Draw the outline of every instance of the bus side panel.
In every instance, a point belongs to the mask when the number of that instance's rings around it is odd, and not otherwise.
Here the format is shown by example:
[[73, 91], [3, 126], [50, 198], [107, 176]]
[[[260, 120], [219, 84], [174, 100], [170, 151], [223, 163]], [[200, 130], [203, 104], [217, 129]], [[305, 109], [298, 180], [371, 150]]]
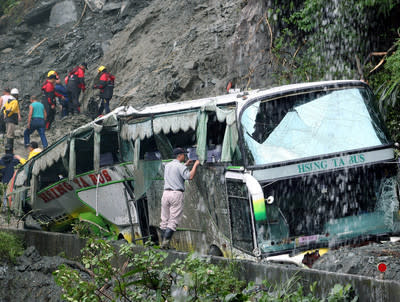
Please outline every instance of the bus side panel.
[[[172, 245], [179, 250], [186, 251], [199, 251], [203, 253], [207, 253], [210, 246], [215, 244], [225, 254], [224, 250], [229, 244], [229, 237], [230, 232], [225, 182], [223, 166], [209, 166], [205, 165], [198, 168], [195, 178], [191, 181], [186, 182], [186, 189], [185, 193], [183, 214], [181, 222], [178, 226], [177, 231], [174, 235]], [[159, 178], [154, 180], [152, 185], [147, 193], [148, 198], [149, 216], [149, 221], [151, 226], [159, 227], [161, 207], [161, 201], [164, 182], [161, 174]]]

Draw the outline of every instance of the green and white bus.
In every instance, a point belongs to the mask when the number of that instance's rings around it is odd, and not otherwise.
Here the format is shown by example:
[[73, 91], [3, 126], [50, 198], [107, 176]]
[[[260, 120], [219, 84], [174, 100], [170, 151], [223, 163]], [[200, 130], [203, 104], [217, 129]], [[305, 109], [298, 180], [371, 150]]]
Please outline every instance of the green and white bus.
[[257, 90], [189, 101], [151, 106], [139, 109], [121, 107], [66, 136], [19, 170], [9, 189], [11, 206], [21, 210], [46, 229], [59, 230], [67, 227], [77, 219], [90, 222], [112, 234], [122, 236], [130, 241], [157, 240], [165, 163], [172, 159], [172, 150], [176, 147], [187, 148], [189, 158], [201, 160], [195, 179], [186, 183], [183, 218], [170, 244], [178, 250], [264, 261], [288, 255], [285, 261], [306, 251], [374, 239], [386, 238], [399, 232], [400, 226], [397, 172], [398, 167], [393, 148], [375, 106], [373, 93], [365, 83], [358, 81], [331, 81], [290, 85], [264, 90]]

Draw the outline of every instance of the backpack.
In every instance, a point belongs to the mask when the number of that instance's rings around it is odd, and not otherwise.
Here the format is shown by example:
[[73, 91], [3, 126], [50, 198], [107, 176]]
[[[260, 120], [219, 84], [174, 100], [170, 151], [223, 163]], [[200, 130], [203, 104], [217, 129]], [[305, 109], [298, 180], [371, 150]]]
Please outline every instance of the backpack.
[[75, 67], [64, 79], [67, 86], [67, 87], [71, 87], [71, 85], [77, 85], [77, 78], [78, 80], [76, 73], [79, 67]]
[[88, 102], [87, 109], [87, 115], [93, 120], [97, 117], [98, 113], [98, 104], [97, 100], [93, 97], [91, 97]]
[[113, 95], [114, 86], [115, 76], [109, 73], [106, 73], [107, 77], [107, 80], [106, 85], [103, 92], [103, 97], [106, 99], [111, 99]]

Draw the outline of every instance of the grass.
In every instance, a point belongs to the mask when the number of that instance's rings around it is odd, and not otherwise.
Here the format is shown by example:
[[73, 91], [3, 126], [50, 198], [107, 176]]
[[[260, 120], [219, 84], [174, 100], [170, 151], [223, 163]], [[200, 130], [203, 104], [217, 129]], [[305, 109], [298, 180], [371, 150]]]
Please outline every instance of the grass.
[[0, 262], [14, 263], [16, 262], [16, 258], [22, 254], [24, 250], [23, 243], [18, 237], [12, 234], [5, 232], [1, 232], [0, 230]]

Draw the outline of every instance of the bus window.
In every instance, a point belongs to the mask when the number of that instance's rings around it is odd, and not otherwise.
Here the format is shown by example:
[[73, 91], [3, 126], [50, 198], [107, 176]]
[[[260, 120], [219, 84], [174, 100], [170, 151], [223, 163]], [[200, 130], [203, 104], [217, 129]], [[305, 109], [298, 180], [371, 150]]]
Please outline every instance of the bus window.
[[247, 252], [251, 252], [254, 248], [252, 232], [251, 216], [251, 212], [248, 193], [246, 185], [244, 183], [235, 181], [227, 181], [227, 190], [229, 206], [231, 226], [232, 244], [236, 247]]
[[78, 175], [86, 172], [91, 171], [94, 169], [93, 160], [94, 154], [94, 150], [93, 135], [89, 136], [91, 137], [86, 137], [82, 139], [77, 138], [75, 141], [76, 163], [76, 174]]
[[38, 191], [46, 187], [55, 183], [64, 178], [68, 175], [68, 173], [64, 166], [62, 159], [59, 159], [58, 161], [44, 170], [39, 173], [38, 181]]
[[166, 146], [170, 145], [170, 153], [167, 158], [165, 153], [163, 155], [163, 159], [169, 159], [173, 157], [172, 152], [173, 148], [179, 147], [185, 149], [185, 150], [189, 149], [193, 149], [196, 144], [196, 134], [195, 130], [190, 129], [186, 131], [181, 130], [176, 133], [171, 132], [166, 135], [161, 133], [156, 136], [157, 140], [157, 145], [161, 148], [166, 149]]
[[120, 155], [119, 149], [118, 136], [118, 132], [114, 131], [102, 131], [101, 133], [100, 146], [100, 166], [104, 166], [111, 165], [115, 163], [120, 162], [121, 158], [118, 158], [119, 153]]
[[210, 163], [220, 162], [221, 158], [222, 147], [226, 126], [226, 122], [219, 122], [215, 113], [216, 112], [209, 112], [208, 116], [207, 131], [207, 162]]
[[140, 152], [139, 159], [144, 160], [152, 160], [158, 150], [156, 142], [154, 136], [149, 137], [151, 138], [144, 138], [140, 143]]
[[248, 165], [263, 165], [332, 153], [379, 146], [387, 144], [388, 140], [384, 133], [382, 124], [375, 114], [371, 114], [373, 110], [373, 99], [371, 94], [367, 93], [365, 88], [343, 88], [323, 91], [305, 92], [271, 100], [257, 101], [248, 106], [243, 112], [241, 120], [242, 133], [244, 140]]

